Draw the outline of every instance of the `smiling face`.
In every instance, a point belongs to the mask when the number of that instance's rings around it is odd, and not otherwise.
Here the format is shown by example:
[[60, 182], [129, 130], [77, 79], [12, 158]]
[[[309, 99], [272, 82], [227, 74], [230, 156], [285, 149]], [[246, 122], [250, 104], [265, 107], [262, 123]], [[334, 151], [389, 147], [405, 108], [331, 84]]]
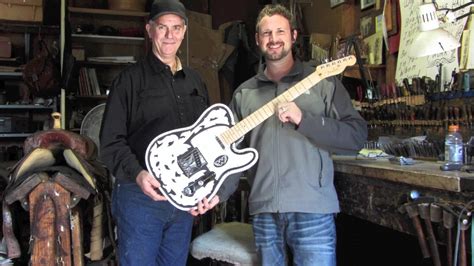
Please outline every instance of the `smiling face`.
[[264, 16], [260, 21], [258, 27], [258, 31], [256, 34], [257, 45], [259, 46], [262, 53], [267, 61], [275, 61], [280, 60], [288, 56], [291, 56], [292, 45], [297, 36], [296, 30], [292, 30], [288, 19], [280, 15], [276, 14], [271, 16]]
[[152, 42], [152, 46], [153, 53], [163, 60], [170, 59], [174, 59], [184, 37], [186, 30], [186, 26], [184, 20], [179, 16], [172, 14], [166, 14], [159, 17], [155, 20], [149, 22], [146, 26], [147, 33]]

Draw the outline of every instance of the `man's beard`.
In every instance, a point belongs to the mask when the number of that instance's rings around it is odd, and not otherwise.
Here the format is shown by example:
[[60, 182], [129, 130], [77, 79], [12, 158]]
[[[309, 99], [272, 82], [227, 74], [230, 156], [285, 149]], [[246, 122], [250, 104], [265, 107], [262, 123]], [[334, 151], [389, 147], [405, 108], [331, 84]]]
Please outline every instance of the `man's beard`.
[[[291, 48], [289, 49], [285, 49], [285, 46], [283, 46], [283, 50], [279, 53], [271, 53], [271, 54], [266, 51], [263, 50], [261, 51], [266, 60], [271, 61], [277, 61], [285, 57], [291, 52]], [[270, 42], [269, 46], [272, 45]]]

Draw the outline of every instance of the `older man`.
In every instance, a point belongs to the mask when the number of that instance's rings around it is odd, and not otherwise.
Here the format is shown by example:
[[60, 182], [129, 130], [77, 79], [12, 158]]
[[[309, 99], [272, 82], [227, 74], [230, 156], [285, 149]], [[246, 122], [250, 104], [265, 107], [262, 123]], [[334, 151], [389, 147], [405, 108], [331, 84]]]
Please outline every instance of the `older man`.
[[181, 211], [169, 203], [159, 192], [160, 183], [146, 170], [145, 153], [147, 147], [154, 137], [166, 131], [191, 125], [209, 105], [208, 93], [204, 83], [196, 72], [182, 65], [176, 54], [185, 35], [187, 19], [184, 6], [178, 0], [158, 0], [152, 4], [149, 21], [146, 25], [146, 30], [152, 43], [152, 49], [144, 59], [121, 72], [111, 86], [103, 121], [100, 138], [102, 159], [116, 179], [112, 197], [112, 212], [116, 220], [118, 231], [118, 256], [120, 265], [185, 265], [187, 257], [192, 228], [193, 216], [204, 213], [219, 202], [219, 196], [200, 202], [197, 209], [189, 212]]

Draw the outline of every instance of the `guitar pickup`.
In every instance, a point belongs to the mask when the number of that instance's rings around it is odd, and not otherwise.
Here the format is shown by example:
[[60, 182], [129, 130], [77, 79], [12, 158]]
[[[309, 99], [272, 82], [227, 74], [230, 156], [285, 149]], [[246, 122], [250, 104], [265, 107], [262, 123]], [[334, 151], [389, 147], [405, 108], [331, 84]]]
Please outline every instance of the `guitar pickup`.
[[188, 177], [192, 176], [194, 174], [199, 171], [205, 166], [207, 165], [207, 162], [203, 156], [197, 148], [192, 148], [185, 153], [177, 157], [179, 167], [180, 167], [184, 174]]
[[188, 197], [189, 197], [193, 196], [195, 192], [199, 189], [203, 187], [212, 180], [215, 179], [216, 174], [213, 172], [208, 172], [203, 176], [192, 182], [186, 187], [183, 190], [183, 194]]

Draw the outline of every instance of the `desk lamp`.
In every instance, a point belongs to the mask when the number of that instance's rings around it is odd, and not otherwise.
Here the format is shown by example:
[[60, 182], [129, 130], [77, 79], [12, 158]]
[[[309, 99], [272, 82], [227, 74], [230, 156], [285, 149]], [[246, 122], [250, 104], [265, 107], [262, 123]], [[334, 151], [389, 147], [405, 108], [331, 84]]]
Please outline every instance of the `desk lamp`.
[[[409, 57], [422, 57], [452, 50], [460, 47], [460, 43], [447, 31], [439, 27], [439, 22], [437, 14], [437, 10], [434, 3], [427, 3], [419, 6], [419, 11], [420, 31], [414, 39], [408, 50]], [[474, 2], [470, 2], [453, 9], [446, 9], [448, 8], [440, 9], [439, 11], [444, 10], [448, 11], [442, 17], [442, 21], [453, 22], [470, 15], [473, 12], [468, 12], [468, 13], [456, 18], [454, 16], [454, 12], [473, 4]]]

